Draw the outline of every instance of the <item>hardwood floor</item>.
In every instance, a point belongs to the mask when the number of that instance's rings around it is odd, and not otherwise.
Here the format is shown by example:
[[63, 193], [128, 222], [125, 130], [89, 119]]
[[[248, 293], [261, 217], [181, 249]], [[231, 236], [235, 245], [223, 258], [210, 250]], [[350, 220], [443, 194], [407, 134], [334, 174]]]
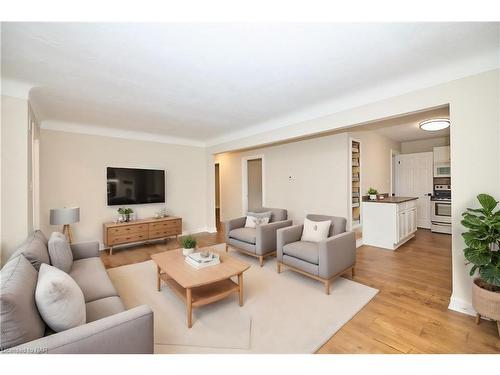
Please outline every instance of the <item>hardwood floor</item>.
[[[473, 317], [448, 310], [449, 299], [451, 294], [451, 236], [432, 233], [426, 230], [419, 230], [416, 238], [410, 241], [394, 252], [364, 245], [358, 249], [355, 281], [381, 290], [375, 298], [320, 348], [319, 353], [500, 353], [500, 340], [495, 322], [482, 320], [480, 325], [476, 325]], [[180, 247], [176, 240], [170, 240], [166, 243], [161, 243], [118, 250], [111, 257], [103, 251], [101, 258], [107, 268], [149, 260], [151, 254]], [[196, 234], [199, 246], [207, 246], [225, 241], [222, 233], [212, 234]], [[321, 285], [318, 285], [318, 293], [322, 292]]]

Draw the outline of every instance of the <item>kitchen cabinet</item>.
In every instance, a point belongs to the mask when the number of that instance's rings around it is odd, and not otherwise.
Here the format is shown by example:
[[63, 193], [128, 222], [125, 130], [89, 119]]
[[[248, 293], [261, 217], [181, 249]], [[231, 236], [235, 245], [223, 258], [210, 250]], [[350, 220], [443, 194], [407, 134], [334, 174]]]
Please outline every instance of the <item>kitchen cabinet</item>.
[[387, 249], [394, 250], [415, 236], [417, 229], [417, 197], [388, 197], [382, 200], [372, 201], [367, 200], [363, 201], [363, 211], [364, 215], [363, 228], [363, 244]]
[[450, 150], [450, 146], [444, 146], [440, 147], [435, 147], [433, 148], [433, 152], [434, 164], [446, 163], [450, 163], [451, 157]]

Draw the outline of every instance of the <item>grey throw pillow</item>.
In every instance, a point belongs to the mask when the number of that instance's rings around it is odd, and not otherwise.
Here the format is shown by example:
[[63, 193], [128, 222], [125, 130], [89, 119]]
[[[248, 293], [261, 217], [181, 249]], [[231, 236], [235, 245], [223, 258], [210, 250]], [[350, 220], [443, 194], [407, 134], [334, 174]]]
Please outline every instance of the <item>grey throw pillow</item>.
[[46, 264], [42, 264], [38, 277], [35, 295], [36, 304], [43, 319], [50, 328], [56, 332], [67, 330], [86, 323], [86, 310], [83, 292], [71, 276], [55, 267]]
[[0, 326], [1, 330], [0, 341], [0, 350], [4, 350], [42, 337], [44, 335], [45, 325], [38, 312], [35, 301], [35, 292], [38, 274], [28, 260], [22, 254], [9, 260], [4, 266], [0, 272]]
[[265, 217], [269, 218], [269, 222], [270, 220], [272, 215], [272, 211], [262, 212], [258, 213], [252, 212], [248, 211], [250, 212], [247, 212], [247, 216], [251, 216], [257, 218], [263, 218]]
[[69, 273], [71, 269], [73, 262], [73, 257], [70, 245], [65, 236], [65, 235], [59, 232], [53, 232], [50, 237], [48, 243], [48, 250], [50, 258], [50, 263], [54, 266], [67, 273]]
[[50, 263], [47, 247], [47, 242], [45, 237], [41, 231], [36, 231], [36, 232], [28, 236], [24, 243], [13, 253], [10, 259], [13, 259], [22, 254], [32, 265], [38, 271], [42, 263]]

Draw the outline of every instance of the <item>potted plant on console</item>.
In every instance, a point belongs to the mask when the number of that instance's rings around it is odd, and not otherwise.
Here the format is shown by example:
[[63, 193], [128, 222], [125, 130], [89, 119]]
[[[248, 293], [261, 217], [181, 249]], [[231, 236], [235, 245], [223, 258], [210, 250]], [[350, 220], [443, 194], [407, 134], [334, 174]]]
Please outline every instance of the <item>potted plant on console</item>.
[[376, 200], [377, 198], [378, 191], [375, 189], [371, 187], [368, 190], [367, 194], [369, 195], [369, 199], [372, 200]]
[[130, 215], [134, 213], [133, 209], [129, 208], [119, 208], [118, 211], [119, 214], [122, 215], [123, 221], [125, 222], [129, 222], [130, 220]]
[[182, 239], [183, 249], [183, 255], [186, 256], [192, 253], [193, 253], [197, 243], [195, 238], [190, 235], [187, 236]]
[[464, 255], [469, 264], [473, 265], [470, 271], [471, 276], [477, 273], [478, 277], [474, 279], [472, 290], [472, 304], [477, 313], [476, 323], [479, 324], [481, 315], [496, 321], [499, 335], [500, 337], [500, 253], [499, 249], [500, 245], [500, 210], [495, 210], [498, 204], [494, 198], [486, 194], [479, 194], [477, 198], [482, 208], [473, 209], [469, 208], [462, 214], [463, 218], [461, 223], [469, 230], [462, 234], [466, 244], [467, 248], [464, 249]]

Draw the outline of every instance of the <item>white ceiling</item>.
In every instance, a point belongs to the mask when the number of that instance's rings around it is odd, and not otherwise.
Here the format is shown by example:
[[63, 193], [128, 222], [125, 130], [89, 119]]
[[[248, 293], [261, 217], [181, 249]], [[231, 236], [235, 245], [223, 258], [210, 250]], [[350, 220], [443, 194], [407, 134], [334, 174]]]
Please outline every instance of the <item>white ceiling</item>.
[[421, 140], [442, 137], [449, 137], [450, 133], [450, 128], [437, 131], [425, 131], [419, 128], [420, 122], [435, 118], [449, 118], [449, 109], [446, 105], [446, 107], [439, 108], [401, 116], [395, 118], [379, 121], [366, 125], [354, 128], [357, 130], [372, 130], [396, 142], [404, 142]]
[[473, 64], [478, 56], [497, 56], [499, 29], [497, 23], [439, 23], [361, 24], [232, 24], [46, 23], [2, 23], [2, 78], [34, 85], [29, 96], [39, 121], [55, 121], [135, 132], [143, 132], [204, 142], [249, 129], [263, 129], [258, 126], [325, 102], [375, 88], [411, 76], [446, 68], [451, 63]]

